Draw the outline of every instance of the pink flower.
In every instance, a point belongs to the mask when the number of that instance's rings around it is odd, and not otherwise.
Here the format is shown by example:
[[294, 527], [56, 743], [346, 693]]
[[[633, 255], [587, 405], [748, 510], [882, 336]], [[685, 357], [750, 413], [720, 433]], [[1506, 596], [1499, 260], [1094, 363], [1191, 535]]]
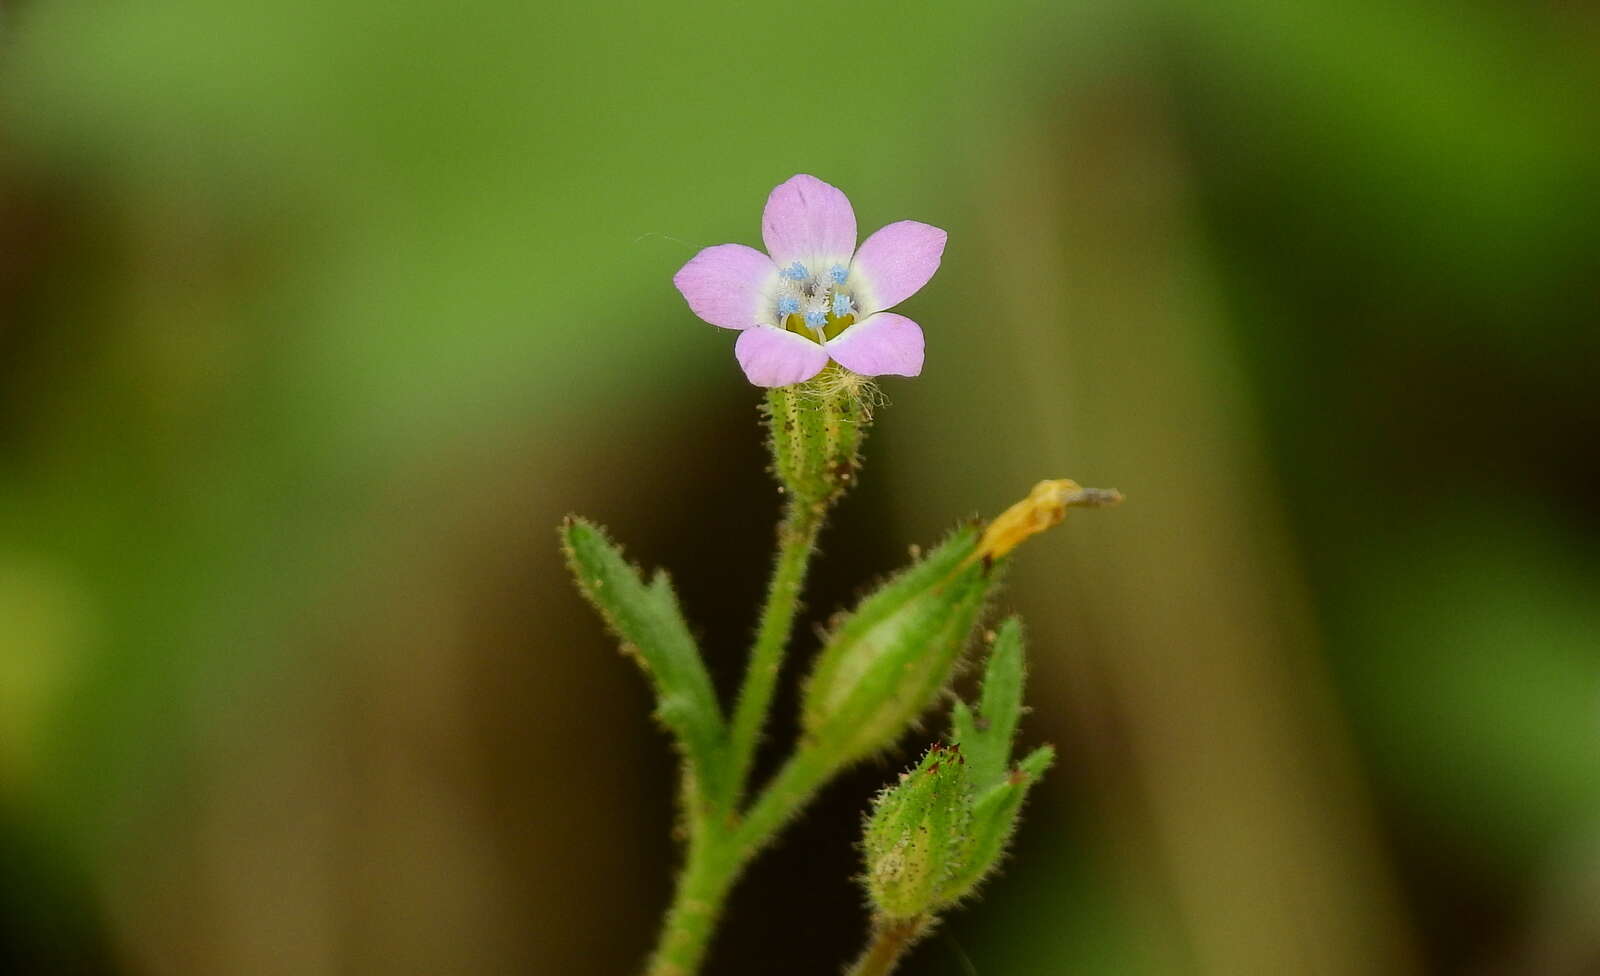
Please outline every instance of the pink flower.
[[916, 322], [887, 310], [917, 292], [937, 271], [948, 234], [942, 230], [913, 220], [883, 226], [856, 249], [856, 218], [843, 191], [803, 173], [774, 188], [766, 204], [761, 225], [767, 254], [740, 244], [720, 244], [700, 251], [673, 278], [694, 314], [711, 324], [740, 331], [734, 352], [751, 383], [768, 388], [803, 382], [817, 375], [831, 359], [847, 369], [864, 376], [920, 374], [924, 356], [924, 337]]

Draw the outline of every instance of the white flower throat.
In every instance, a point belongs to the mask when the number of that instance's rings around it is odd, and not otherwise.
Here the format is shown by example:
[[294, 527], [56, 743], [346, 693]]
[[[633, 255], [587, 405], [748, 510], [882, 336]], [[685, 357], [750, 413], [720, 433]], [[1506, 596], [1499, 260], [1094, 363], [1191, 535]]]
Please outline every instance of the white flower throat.
[[849, 272], [843, 265], [833, 264], [824, 275], [815, 275], [802, 263], [795, 261], [779, 272], [779, 285], [774, 299], [776, 319], [781, 328], [810, 338], [820, 343], [834, 338], [855, 321], [857, 307], [854, 297], [846, 288]]

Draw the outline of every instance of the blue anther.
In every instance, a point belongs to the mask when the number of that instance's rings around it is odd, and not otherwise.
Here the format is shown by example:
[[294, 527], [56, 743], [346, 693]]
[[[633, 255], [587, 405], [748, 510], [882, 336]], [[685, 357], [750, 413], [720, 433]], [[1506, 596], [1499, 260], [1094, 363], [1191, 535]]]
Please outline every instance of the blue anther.
[[817, 311], [808, 311], [805, 316], [805, 321], [806, 325], [812, 328], [822, 328], [826, 323], [826, 317], [824, 313]]
[[789, 296], [779, 297], [777, 305], [778, 313], [785, 316], [799, 312], [799, 303], [798, 299]]
[[848, 269], [839, 265], [835, 265], [830, 270], [829, 274], [835, 284], [843, 284], [848, 276]]
[[838, 293], [833, 294], [833, 316], [836, 318], [841, 318], [853, 312], [853, 302], [849, 295]]
[[796, 281], [803, 281], [810, 277], [806, 268], [800, 262], [796, 261], [780, 272], [781, 276]]

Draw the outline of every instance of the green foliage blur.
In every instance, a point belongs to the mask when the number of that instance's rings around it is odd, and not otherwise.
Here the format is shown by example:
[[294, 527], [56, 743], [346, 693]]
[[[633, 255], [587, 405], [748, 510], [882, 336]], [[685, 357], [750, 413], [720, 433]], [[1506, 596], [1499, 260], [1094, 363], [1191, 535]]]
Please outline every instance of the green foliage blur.
[[[1054, 741], [1059, 761], [1030, 799], [1008, 867], [915, 952], [908, 974], [1582, 974], [1600, 971], [1600, 102], [1600, 16], [1591, 5], [1500, 0], [1133, 0], [628, 4], [25, 0], [0, 7], [0, 963], [38, 974], [628, 973], [647, 955], [673, 867], [672, 759], [644, 688], [565, 580], [554, 529], [570, 510], [604, 521], [647, 566], [669, 566], [726, 697], [753, 625], [778, 505], [730, 335], [689, 315], [669, 278], [702, 245], [759, 241], [760, 204], [778, 181], [809, 171], [850, 194], [863, 232], [908, 217], [950, 230], [942, 272], [903, 308], [929, 337], [924, 376], [886, 382], [861, 481], [827, 533], [807, 605], [816, 625], [965, 514], [997, 512], [1043, 476], [1122, 488], [1125, 506], [1068, 523], [1020, 553], [1000, 607], [1028, 621], [1031, 677], [1019, 751]], [[739, 887], [708, 973], [827, 973], [851, 956], [866, 931], [854, 844], [868, 799], [945, 727], [940, 716], [899, 752], [840, 781]], [[795, 734], [791, 691], [773, 745]]]

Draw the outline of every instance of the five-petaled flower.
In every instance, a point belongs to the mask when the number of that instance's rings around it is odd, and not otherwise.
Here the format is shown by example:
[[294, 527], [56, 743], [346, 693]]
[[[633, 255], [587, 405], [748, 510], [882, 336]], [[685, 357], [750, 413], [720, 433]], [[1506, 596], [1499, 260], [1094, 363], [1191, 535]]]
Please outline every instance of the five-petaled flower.
[[700, 251], [673, 278], [694, 314], [711, 324], [741, 331], [734, 352], [751, 383], [768, 388], [810, 380], [832, 360], [856, 374], [917, 376], [923, 368], [924, 337], [916, 322], [886, 310], [917, 292], [937, 270], [948, 235], [943, 230], [917, 221], [900, 221], [881, 228], [856, 248], [856, 218], [844, 192], [814, 177], [802, 173], [774, 188], [766, 204], [761, 227], [768, 254], [740, 244], [720, 244]]

